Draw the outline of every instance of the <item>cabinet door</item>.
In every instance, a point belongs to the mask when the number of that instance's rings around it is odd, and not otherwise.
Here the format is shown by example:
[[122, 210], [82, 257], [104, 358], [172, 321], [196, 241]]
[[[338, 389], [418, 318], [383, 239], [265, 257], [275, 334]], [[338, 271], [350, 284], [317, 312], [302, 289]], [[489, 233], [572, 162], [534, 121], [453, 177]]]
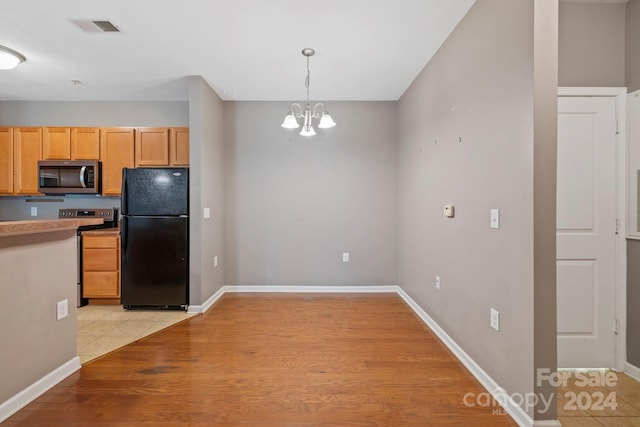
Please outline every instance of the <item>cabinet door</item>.
[[0, 129], [0, 194], [13, 194], [13, 129], [4, 127]]
[[83, 234], [82, 240], [83, 254], [83, 297], [88, 298], [120, 298], [120, 240], [119, 235], [109, 235], [95, 236]]
[[108, 196], [117, 196], [121, 194], [122, 176], [122, 168], [134, 168], [134, 130], [131, 128], [102, 128], [100, 135], [100, 159], [102, 163], [102, 194]]
[[135, 152], [136, 150], [135, 163], [136, 167], [153, 166], [169, 166], [169, 128], [141, 128], [135, 130]]
[[170, 133], [170, 166], [182, 166], [189, 167], [189, 128], [171, 128]]
[[43, 149], [43, 160], [71, 160], [71, 133], [69, 128], [45, 127], [43, 130], [43, 141], [42, 145]]
[[42, 159], [42, 128], [14, 128], [13, 132], [14, 142], [14, 194], [38, 194], [38, 179], [37, 162]]
[[71, 158], [75, 160], [100, 160], [100, 128], [71, 128]]

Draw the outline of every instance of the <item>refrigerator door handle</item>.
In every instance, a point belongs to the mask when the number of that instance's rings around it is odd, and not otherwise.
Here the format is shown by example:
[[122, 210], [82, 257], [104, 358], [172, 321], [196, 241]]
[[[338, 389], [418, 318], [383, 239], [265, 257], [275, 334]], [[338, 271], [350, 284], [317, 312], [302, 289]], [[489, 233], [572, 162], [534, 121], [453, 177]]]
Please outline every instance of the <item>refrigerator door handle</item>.
[[121, 247], [122, 255], [124, 256], [126, 250], [127, 244], [127, 231], [126, 233], [127, 227], [127, 223], [126, 219], [123, 218], [120, 225], [121, 243]]
[[126, 186], [127, 168], [123, 168], [122, 171], [122, 177], [121, 198], [121, 211], [123, 215], [129, 214], [128, 213], [128, 194], [126, 194]]

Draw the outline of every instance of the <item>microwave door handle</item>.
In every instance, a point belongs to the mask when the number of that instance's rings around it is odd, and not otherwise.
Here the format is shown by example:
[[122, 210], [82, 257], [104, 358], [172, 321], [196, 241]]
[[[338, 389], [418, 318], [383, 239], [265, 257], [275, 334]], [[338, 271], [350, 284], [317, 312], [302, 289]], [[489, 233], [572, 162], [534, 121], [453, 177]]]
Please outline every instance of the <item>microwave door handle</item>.
[[87, 188], [86, 185], [85, 178], [86, 166], [82, 166], [79, 174], [80, 184], [82, 188]]

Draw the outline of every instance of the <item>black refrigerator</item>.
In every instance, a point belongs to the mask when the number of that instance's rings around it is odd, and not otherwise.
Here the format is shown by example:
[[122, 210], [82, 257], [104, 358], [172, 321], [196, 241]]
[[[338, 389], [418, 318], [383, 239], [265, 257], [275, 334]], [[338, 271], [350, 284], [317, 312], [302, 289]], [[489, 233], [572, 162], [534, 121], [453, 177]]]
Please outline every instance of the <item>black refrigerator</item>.
[[121, 204], [121, 301], [125, 309], [186, 309], [188, 302], [188, 277], [189, 273], [188, 238], [189, 223], [188, 168], [123, 168]]

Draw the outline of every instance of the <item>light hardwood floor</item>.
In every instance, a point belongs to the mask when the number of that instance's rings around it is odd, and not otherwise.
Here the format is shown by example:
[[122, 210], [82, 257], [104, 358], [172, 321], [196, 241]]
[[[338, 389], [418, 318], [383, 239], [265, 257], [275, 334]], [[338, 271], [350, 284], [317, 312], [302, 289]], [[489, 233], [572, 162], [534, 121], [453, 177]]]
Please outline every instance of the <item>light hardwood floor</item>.
[[3, 427], [24, 426], [117, 426], [126, 427], [161, 426], [296, 427], [439, 426], [516, 426], [508, 415], [495, 415], [495, 408], [464, 405], [465, 393], [484, 393], [484, 389], [397, 295], [226, 294], [207, 312], [128, 345], [88, 364], [6, 421]]

